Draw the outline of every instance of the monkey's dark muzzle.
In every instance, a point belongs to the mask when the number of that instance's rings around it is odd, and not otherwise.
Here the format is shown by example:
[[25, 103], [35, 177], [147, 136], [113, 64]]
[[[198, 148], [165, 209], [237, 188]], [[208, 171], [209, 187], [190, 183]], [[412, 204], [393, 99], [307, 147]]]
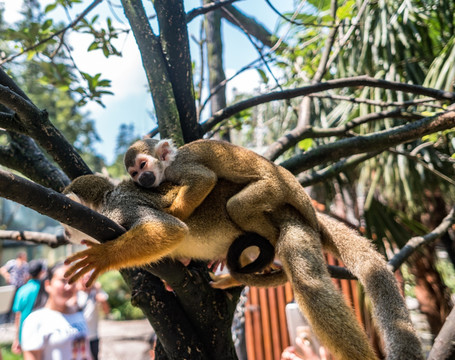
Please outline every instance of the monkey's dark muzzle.
[[139, 176], [138, 181], [141, 186], [146, 188], [150, 188], [153, 187], [156, 180], [156, 178], [153, 172], [144, 172]]

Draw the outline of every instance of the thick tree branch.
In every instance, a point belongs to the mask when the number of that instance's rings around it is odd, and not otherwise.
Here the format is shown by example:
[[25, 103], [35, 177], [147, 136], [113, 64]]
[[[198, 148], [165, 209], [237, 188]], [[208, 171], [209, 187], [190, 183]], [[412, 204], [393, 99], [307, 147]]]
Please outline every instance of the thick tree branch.
[[25, 241], [37, 244], [44, 244], [53, 248], [58, 247], [62, 245], [69, 244], [63, 234], [57, 235], [46, 233], [27, 231], [4, 230], [0, 230], [0, 239], [9, 239], [19, 241]]
[[336, 161], [344, 157], [350, 156], [355, 154], [380, 151], [399, 144], [414, 140], [426, 135], [455, 127], [455, 111], [449, 111], [439, 115], [422, 119], [409, 124], [399, 126], [364, 136], [358, 136], [353, 138], [338, 140], [337, 142], [326, 144], [302, 154], [296, 156], [280, 164], [296, 175], [297, 174], [314, 166], [323, 164], [327, 162]]
[[53, 189], [60, 192], [70, 181], [68, 177], [59, 169], [53, 165], [38, 147], [33, 139], [25, 135], [9, 132], [10, 144], [7, 146], [0, 147], [0, 164], [19, 172], [36, 182], [42, 185]]
[[[205, 16], [204, 26], [205, 30], [206, 38], [205, 42], [207, 50], [207, 60], [209, 79], [209, 87], [211, 94], [211, 113], [215, 112], [226, 107], [226, 90], [225, 86], [218, 88], [217, 85], [223, 82], [226, 78], [224, 71], [223, 60], [223, 45], [221, 27], [221, 12], [219, 11], [212, 11]], [[227, 131], [225, 140], [229, 141], [229, 134]], [[201, 71], [203, 71], [203, 66], [201, 66]], [[202, 79], [200, 83], [202, 87]], [[217, 87], [217, 91], [213, 91]], [[208, 0], [204, 0], [206, 3]]]
[[156, 333], [161, 344], [164, 348], [169, 359], [179, 359], [192, 358], [187, 352], [192, 351], [195, 358], [208, 359], [204, 357], [205, 349], [204, 345], [197, 333], [196, 329], [191, 323], [182, 307], [181, 303], [174, 293], [166, 291], [160, 279], [144, 269], [124, 269], [120, 272], [131, 289], [132, 297], [132, 303], [136, 306], [140, 307], [149, 321]]
[[[73, 147], [53, 124], [49, 121], [47, 112], [39, 109], [25, 96], [21, 95], [22, 91], [17, 92], [18, 87], [10, 77], [0, 68], [0, 103], [12, 111], [16, 114], [14, 121], [5, 129], [16, 132], [26, 132], [22, 133], [31, 137], [36, 140], [41, 147], [45, 149], [48, 154], [52, 156], [66, 174], [72, 179], [85, 174], [91, 174], [91, 171]], [[15, 127], [15, 123], [20, 123], [20, 126]], [[9, 125], [5, 123], [2, 125]]]
[[400, 91], [408, 93], [430, 97], [441, 100], [455, 101], [455, 93], [446, 91], [428, 88], [421, 86], [403, 83], [395, 82], [372, 78], [367, 76], [357, 76], [359, 77], [345, 78], [333, 80], [298, 88], [272, 92], [254, 97], [237, 103], [218, 112], [201, 125], [204, 134], [222, 121], [248, 108], [271, 101], [288, 99], [300, 96], [305, 96], [323, 91], [339, 88], [348, 87], [359, 87], [364, 86], [387, 89], [395, 91]]
[[406, 113], [399, 109], [396, 110], [388, 111], [384, 111], [377, 113], [373, 113], [358, 117], [347, 123], [338, 127], [321, 129], [322, 128], [308, 127], [305, 128], [301, 127], [297, 128], [287, 134], [269, 146], [267, 150], [264, 154], [265, 157], [273, 161], [291, 147], [295, 145], [300, 141], [307, 138], [321, 138], [335, 136], [342, 137], [353, 136], [353, 134], [349, 134], [349, 131], [362, 124], [388, 118], [402, 118], [415, 120], [423, 117]]
[[239, 27], [243, 31], [252, 36], [258, 40], [264, 45], [271, 48], [276, 44], [277, 38], [270, 33], [265, 26], [259, 23], [253, 18], [246, 15], [240, 11], [232, 5], [228, 5], [223, 7], [221, 12], [222, 16], [234, 26]]
[[[180, 304], [190, 321], [197, 328], [197, 332], [206, 345], [205, 347], [213, 350], [211, 358], [222, 359], [220, 358], [230, 359], [234, 358], [235, 351], [230, 340], [232, 336], [230, 332], [234, 310], [241, 291], [239, 287], [228, 290], [228, 292], [213, 289], [210, 285], [210, 278], [207, 271], [207, 265], [204, 263], [191, 263], [188, 267], [184, 267], [180, 262], [167, 261], [163, 264], [155, 265], [150, 266], [150, 271], [155, 275], [165, 280], [174, 290], [177, 297], [186, 300]], [[202, 314], [194, 312], [194, 309], [201, 309], [211, 309], [210, 313]], [[214, 328], [213, 316], [217, 318], [216, 323], [222, 323], [225, 325]], [[230, 314], [229, 318], [223, 318], [218, 314]], [[201, 292], [206, 295], [201, 297]]]
[[125, 230], [115, 222], [88, 208], [78, 203], [71, 200], [66, 196], [8, 172], [0, 170], [0, 196], [16, 202], [28, 207], [42, 214], [80, 230], [89, 235], [102, 242], [114, 239], [121, 235]]
[[140, 51], [143, 65], [152, 95], [156, 115], [159, 120], [159, 129], [162, 138], [172, 138], [178, 146], [183, 144], [183, 135], [179, 119], [179, 114], [164, 56], [159, 38], [154, 34], [150, 26], [147, 15], [141, 0], [122, 0], [122, 4], [127, 18], [129, 22]]
[[171, 82], [174, 96], [179, 115], [180, 123], [182, 129], [184, 141], [189, 142], [199, 139], [199, 125], [197, 122], [197, 117], [192, 75], [192, 66], [190, 54], [190, 49], [186, 17], [184, 10], [183, 0], [155, 0], [154, 5], [159, 23], [161, 44], [167, 67], [167, 73]]

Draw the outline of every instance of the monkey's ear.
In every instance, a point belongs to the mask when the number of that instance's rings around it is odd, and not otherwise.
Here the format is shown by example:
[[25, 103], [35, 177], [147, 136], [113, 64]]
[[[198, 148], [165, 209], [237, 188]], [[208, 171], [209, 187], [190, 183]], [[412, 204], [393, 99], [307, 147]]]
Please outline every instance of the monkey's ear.
[[164, 162], [172, 162], [174, 159], [177, 152], [177, 148], [173, 145], [173, 143], [171, 139], [163, 139], [158, 142], [155, 148], [156, 156], [158, 159]]

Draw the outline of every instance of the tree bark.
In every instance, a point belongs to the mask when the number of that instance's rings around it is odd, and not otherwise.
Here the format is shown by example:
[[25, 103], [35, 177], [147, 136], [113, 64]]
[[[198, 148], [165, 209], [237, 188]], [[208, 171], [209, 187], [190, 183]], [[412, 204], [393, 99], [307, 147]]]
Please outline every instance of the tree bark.
[[157, 118], [159, 119], [159, 130], [162, 138], [172, 138], [177, 145], [183, 145], [183, 135], [180, 123], [179, 114], [174, 94], [165, 59], [159, 38], [153, 32], [151, 28], [144, 8], [141, 0], [122, 0], [122, 4], [127, 18], [129, 22], [139, 48], [141, 54], [143, 66], [145, 70], [151, 92]]
[[200, 138], [199, 126], [197, 122], [197, 117], [193, 85], [192, 70], [189, 41], [186, 19], [183, 2], [182, 0], [155, 0], [154, 5], [157, 15], [160, 31], [160, 40], [166, 62], [167, 71], [172, 87], [185, 143], [196, 140]]

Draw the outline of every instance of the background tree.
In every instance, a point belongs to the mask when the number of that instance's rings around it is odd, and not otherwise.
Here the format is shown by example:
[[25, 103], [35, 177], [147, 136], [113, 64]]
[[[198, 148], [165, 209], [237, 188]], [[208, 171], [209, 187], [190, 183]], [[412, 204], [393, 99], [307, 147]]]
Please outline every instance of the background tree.
[[[234, 142], [255, 145], [266, 157], [279, 163], [294, 173], [320, 203], [357, 226], [366, 226], [367, 233], [393, 262], [399, 249], [417, 249], [406, 242], [411, 236], [425, 234], [438, 225], [453, 206], [454, 140], [455, 115], [453, 85], [455, 70], [453, 65], [454, 33], [453, 4], [449, 1], [420, 2], [314, 1], [298, 4], [292, 13], [280, 15], [285, 31], [278, 31], [275, 35], [236, 6], [235, 1], [204, 2], [203, 6], [185, 12], [183, 0], [155, 0], [153, 5], [137, 0], [121, 0], [121, 4], [130, 28], [116, 29], [109, 18], [104, 21], [91, 13], [102, 0], [89, 1], [81, 14], [68, 23], [54, 22], [51, 17], [53, 10], [63, 6], [69, 13], [76, 1], [57, 1], [47, 6], [43, 15], [35, 1], [28, 0], [26, 4], [26, 21], [3, 32], [0, 78], [0, 164], [29, 178], [33, 183], [1, 170], [0, 194], [59, 220], [71, 216], [97, 216], [82, 208], [62, 212], [67, 200], [51, 190], [59, 191], [75, 177], [101, 169], [102, 163], [91, 156], [96, 135], [91, 122], [76, 107], [89, 101], [102, 102], [103, 96], [110, 94], [108, 81], [100, 75], [81, 72], [72, 61], [66, 34], [71, 31], [86, 32], [94, 37], [88, 51], [102, 51], [106, 57], [121, 55], [112, 42], [122, 33], [132, 31], [138, 45], [153, 101], [158, 128], [151, 127], [150, 134], [170, 137], [179, 145], [205, 136], [230, 135]], [[180, 264], [165, 262], [146, 270], [122, 271], [131, 288], [134, 301], [143, 311], [158, 334], [157, 358], [236, 358], [230, 334], [230, 326], [239, 290], [224, 292], [209, 287], [205, 265], [196, 263], [186, 269]], [[220, 32], [222, 18], [242, 30], [258, 52], [258, 60], [244, 67], [257, 69], [262, 81], [260, 94], [255, 96], [239, 95], [232, 104], [225, 106], [225, 80]], [[431, 274], [432, 287], [428, 315], [434, 318], [432, 329], [436, 336], [451, 307], [442, 281], [434, 267], [434, 235], [418, 243], [428, 245], [410, 263], [418, 282]], [[187, 24], [205, 16], [205, 31], [197, 42], [202, 55], [197, 68], [193, 65]], [[79, 223], [80, 228], [102, 240], [112, 239], [123, 231], [101, 218], [99, 222]], [[132, 128], [124, 125], [118, 139], [120, 150], [135, 136]], [[165, 291], [159, 278], [165, 279], [175, 289], [175, 294]], [[454, 215], [445, 218], [448, 225], [437, 236], [447, 232]], [[202, 111], [208, 102], [212, 104], [209, 116]], [[445, 236], [446, 243], [454, 244], [450, 234]], [[429, 264], [422, 273], [414, 272], [425, 264]], [[209, 89], [210, 95], [202, 100], [204, 89]], [[203, 69], [209, 70], [207, 85]], [[264, 4], [276, 10], [271, 2], [266, 0]], [[110, 173], [119, 176], [118, 167]], [[194, 68], [200, 70], [193, 80]], [[204, 56], [204, 40], [208, 48]]]

